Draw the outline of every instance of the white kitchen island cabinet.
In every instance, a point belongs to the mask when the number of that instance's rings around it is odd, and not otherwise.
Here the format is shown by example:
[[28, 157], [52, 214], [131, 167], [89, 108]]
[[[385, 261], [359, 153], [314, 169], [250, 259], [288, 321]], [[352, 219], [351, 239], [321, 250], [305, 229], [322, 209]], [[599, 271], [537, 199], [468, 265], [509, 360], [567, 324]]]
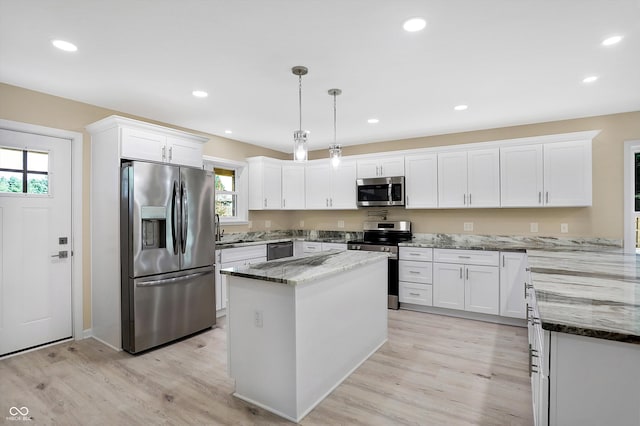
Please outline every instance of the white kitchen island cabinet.
[[295, 422], [299, 421], [308, 413], [387, 340], [387, 255], [380, 253], [349, 251], [330, 251], [299, 258], [283, 259], [221, 271], [228, 277], [227, 335], [229, 374], [235, 381], [235, 396]]

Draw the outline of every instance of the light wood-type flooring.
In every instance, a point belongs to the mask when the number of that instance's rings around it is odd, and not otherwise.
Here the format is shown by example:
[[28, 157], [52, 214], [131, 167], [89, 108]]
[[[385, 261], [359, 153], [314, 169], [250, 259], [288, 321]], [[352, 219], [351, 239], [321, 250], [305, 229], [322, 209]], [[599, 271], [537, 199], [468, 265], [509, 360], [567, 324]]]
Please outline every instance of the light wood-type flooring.
[[[526, 329], [422, 313], [401, 310], [389, 311], [389, 341], [300, 422], [307, 425], [532, 425]], [[291, 424], [285, 420], [233, 397], [233, 384], [226, 372], [226, 322], [221, 318], [218, 327], [173, 344], [136, 356], [114, 351], [93, 339], [65, 343], [9, 358], [0, 361], [0, 424], [25, 424], [8, 419], [10, 407], [27, 407], [33, 424], [87, 425], [218, 424]]]

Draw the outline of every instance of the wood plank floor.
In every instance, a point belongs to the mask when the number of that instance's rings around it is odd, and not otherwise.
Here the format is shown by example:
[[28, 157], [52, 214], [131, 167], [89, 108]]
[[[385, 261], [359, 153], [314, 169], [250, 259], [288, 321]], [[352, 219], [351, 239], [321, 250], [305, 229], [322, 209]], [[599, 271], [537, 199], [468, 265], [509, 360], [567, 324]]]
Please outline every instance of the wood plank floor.
[[[528, 376], [527, 337], [525, 328], [514, 327], [402, 310], [389, 312], [389, 341], [301, 422], [306, 425], [351, 424], [375, 425], [532, 425], [530, 382]], [[206, 424], [291, 424], [277, 416], [232, 397], [233, 383], [226, 375], [226, 343], [225, 322], [223, 318], [216, 328], [171, 345], [136, 356], [115, 352], [94, 339], [65, 343], [0, 361], [0, 423], [16, 424], [7, 419], [10, 407], [28, 407], [31, 424], [95, 425]]]

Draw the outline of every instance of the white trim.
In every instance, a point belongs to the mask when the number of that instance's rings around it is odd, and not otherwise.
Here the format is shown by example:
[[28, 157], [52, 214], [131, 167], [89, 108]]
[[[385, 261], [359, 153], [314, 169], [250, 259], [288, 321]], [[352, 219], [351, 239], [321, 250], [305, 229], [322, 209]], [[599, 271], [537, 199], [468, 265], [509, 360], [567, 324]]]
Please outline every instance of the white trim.
[[82, 214], [83, 154], [83, 137], [82, 133], [31, 124], [0, 119], [0, 128], [10, 130], [71, 140], [71, 192], [72, 203], [71, 210], [72, 227], [71, 244], [73, 256], [71, 257], [72, 267], [72, 329], [75, 340], [83, 339], [83, 277]]
[[117, 347], [111, 344], [104, 340], [92, 335], [91, 338], [92, 338], [99, 342], [116, 351], [119, 352], [123, 351], [121, 347]]
[[634, 221], [635, 213], [633, 200], [635, 196], [634, 192], [635, 172], [634, 174], [635, 165], [634, 152], [640, 152], [640, 140], [624, 141], [624, 172], [623, 195], [624, 223], [623, 227], [624, 231], [623, 237], [624, 253], [636, 254], [635, 232]]
[[92, 134], [101, 132], [111, 128], [124, 126], [126, 127], [155, 132], [161, 132], [167, 135], [185, 138], [202, 143], [203, 144], [209, 141], [208, 137], [202, 136], [187, 132], [163, 126], [124, 117], [113, 115], [87, 125], [86, 130]]

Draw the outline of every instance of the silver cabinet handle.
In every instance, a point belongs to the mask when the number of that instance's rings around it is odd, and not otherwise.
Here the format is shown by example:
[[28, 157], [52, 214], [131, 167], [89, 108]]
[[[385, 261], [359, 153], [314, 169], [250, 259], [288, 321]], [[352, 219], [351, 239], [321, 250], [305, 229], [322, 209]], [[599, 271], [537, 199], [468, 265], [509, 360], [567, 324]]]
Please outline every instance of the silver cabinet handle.
[[469, 205], [473, 204], [472, 203], [472, 195], [473, 194], [469, 193]]
[[546, 202], [548, 205], [549, 201], [549, 193], [547, 190], [546, 195]]
[[286, 199], [283, 199], [283, 208], [286, 208]]
[[417, 271], [412, 270], [408, 271], [410, 274], [420, 274], [420, 271]]
[[463, 269], [464, 268], [460, 267], [460, 279], [464, 278], [463, 277]]
[[503, 255], [502, 257], [503, 263], [502, 261], [502, 266], [505, 267], [505, 255]]
[[264, 207], [267, 207], [267, 198], [265, 198], [264, 201]]
[[162, 160], [165, 161], [166, 159], [166, 146], [163, 146], [162, 149]]
[[326, 202], [326, 207], [330, 206], [329, 205], [329, 200], [327, 197]]
[[380, 176], [383, 176], [384, 174], [383, 170], [383, 166], [381, 164], [380, 169]]
[[406, 199], [406, 205], [409, 206], [409, 197], [407, 194]]
[[170, 147], [169, 150], [169, 155], [168, 160], [171, 161], [172, 159], [172, 147]]
[[468, 268], [465, 268], [466, 272], [466, 278], [468, 281], [469, 277], [469, 272]]
[[471, 257], [472, 256], [467, 256], [459, 255], [458, 258], [465, 259], [470, 259]]
[[420, 296], [420, 294], [418, 293], [414, 293], [410, 292], [409, 295], [414, 296]]
[[409, 255], [412, 256], [419, 256], [422, 254], [414, 252], [410, 252]]
[[466, 205], [466, 193], [464, 193], [463, 196], [463, 205]]
[[524, 292], [524, 298], [526, 299], [528, 298], [527, 289], [527, 285], [525, 281], [523, 286]]
[[538, 196], [538, 201], [540, 205], [542, 202], [542, 195], [541, 191], [539, 191]]
[[330, 206], [331, 208], [333, 204], [332, 199], [331, 197], [330, 199]]

